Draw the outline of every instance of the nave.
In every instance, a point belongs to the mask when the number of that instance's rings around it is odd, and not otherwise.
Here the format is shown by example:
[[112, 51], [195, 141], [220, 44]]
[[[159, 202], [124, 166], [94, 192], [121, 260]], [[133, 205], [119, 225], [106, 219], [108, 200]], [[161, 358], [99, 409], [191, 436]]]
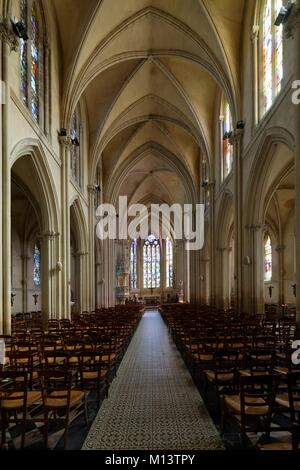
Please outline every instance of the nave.
[[116, 378], [111, 386], [108, 400], [104, 401], [84, 444], [83, 449], [88, 450], [102, 449], [121, 450], [129, 449], [136, 450], [150, 450], [185, 449], [214, 450], [223, 448], [222, 442], [203, 401], [174, 343], [169, 335], [166, 326], [157, 310], [146, 310], [137, 330], [124, 357]]

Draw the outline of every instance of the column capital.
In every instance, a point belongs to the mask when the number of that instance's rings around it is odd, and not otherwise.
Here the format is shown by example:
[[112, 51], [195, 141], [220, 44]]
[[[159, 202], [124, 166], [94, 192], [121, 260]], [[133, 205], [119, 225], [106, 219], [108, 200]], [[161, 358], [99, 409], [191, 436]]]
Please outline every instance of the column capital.
[[233, 145], [241, 141], [242, 138], [244, 133], [244, 129], [241, 129], [235, 128], [232, 133], [229, 139], [230, 144]]
[[72, 140], [70, 136], [69, 135], [63, 136], [59, 135], [58, 138], [58, 140], [61, 146], [67, 148], [71, 148], [72, 144]]
[[280, 252], [284, 251], [285, 247], [284, 245], [280, 245], [276, 247], [275, 246], [275, 250], [278, 252]]
[[40, 233], [39, 239], [43, 241], [50, 241], [59, 236], [59, 234], [60, 233], [49, 230], [50, 231], [46, 231], [41, 234]]
[[96, 193], [96, 189], [95, 185], [89, 185], [87, 186], [88, 192], [89, 194], [94, 195]]
[[295, 30], [300, 27], [300, 1], [298, 0], [294, 0], [294, 1], [291, 8], [292, 8], [291, 12], [288, 17], [286, 23], [284, 23], [283, 28], [284, 35], [287, 39], [290, 38], [294, 39]]
[[19, 41], [17, 37], [15, 35], [12, 29], [10, 20], [7, 18], [0, 18], [0, 38], [1, 42], [5, 43], [10, 47], [10, 51], [14, 51], [17, 52], [19, 47]]

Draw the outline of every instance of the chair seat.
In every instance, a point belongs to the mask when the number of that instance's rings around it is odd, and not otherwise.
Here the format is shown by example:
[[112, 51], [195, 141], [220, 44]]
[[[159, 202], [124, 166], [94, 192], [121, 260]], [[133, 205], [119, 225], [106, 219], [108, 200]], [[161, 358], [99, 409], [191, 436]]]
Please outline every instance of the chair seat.
[[286, 358], [286, 353], [276, 353], [276, 358], [283, 360], [287, 359]]
[[[266, 415], [269, 411], [269, 406], [261, 406], [266, 402], [262, 398], [248, 397], [246, 402], [261, 405], [256, 407], [251, 405], [251, 406], [245, 405], [245, 415]], [[240, 395], [233, 395], [231, 396], [225, 396], [224, 401], [227, 407], [231, 409], [234, 413], [240, 415], [241, 411]]]
[[99, 371], [89, 371], [83, 372], [82, 377], [83, 375], [83, 379], [88, 380], [95, 380], [99, 378], [97, 377], [104, 378], [105, 378], [107, 374], [108, 371], [103, 369], [103, 370], [100, 371], [100, 375], [98, 372]]
[[[14, 392], [8, 396], [10, 396], [10, 400], [2, 399], [1, 402], [1, 407], [7, 410], [13, 410], [22, 408], [24, 405], [23, 393], [21, 392]], [[31, 406], [34, 404], [38, 403], [41, 399], [41, 392], [37, 391], [28, 391], [27, 394], [27, 406]]]
[[290, 370], [286, 367], [275, 367], [274, 370], [274, 372], [279, 374], [282, 375], [287, 375], [289, 371]]
[[[288, 408], [290, 407], [289, 403], [289, 399], [288, 394], [281, 394], [276, 396], [276, 403], [280, 405], [281, 406]], [[294, 401], [294, 408], [296, 411], [300, 411], [300, 401]], [[300, 395], [297, 395], [297, 399], [299, 400], [300, 399]]]
[[266, 451], [276, 451], [293, 450], [292, 447], [292, 443], [290, 442], [274, 442], [272, 443], [268, 443], [264, 444], [259, 447], [259, 450]]
[[[35, 370], [32, 374], [32, 378], [33, 380], [37, 380], [39, 377], [37, 370], [36, 372]], [[16, 382], [22, 382], [23, 380], [23, 378], [22, 377], [18, 377], [16, 380]], [[27, 379], [29, 382], [30, 378], [30, 373], [28, 373]]]
[[[61, 390], [57, 391], [51, 392], [49, 396], [45, 398], [45, 402], [44, 403], [46, 408], [63, 408], [67, 407], [67, 398], [65, 398], [67, 394], [67, 390]], [[70, 407], [76, 406], [78, 404], [84, 399], [85, 395], [86, 394], [82, 391], [76, 390], [72, 390], [70, 394]], [[62, 397], [61, 399], [58, 397]]]
[[[225, 373], [219, 372], [217, 372], [217, 380], [221, 382], [221, 381], [228, 382], [233, 380], [234, 378], [234, 374], [229, 372], [230, 373], [223, 372]], [[208, 380], [211, 382], [215, 381], [216, 377], [215, 371], [207, 371], [206, 375]]]
[[116, 354], [112, 353], [114, 354], [107, 355], [103, 355], [101, 356], [101, 360], [105, 362], [109, 361], [113, 361], [116, 357]]
[[239, 370], [239, 374], [243, 376], [258, 376], [269, 375], [269, 372], [267, 371], [253, 371], [251, 375], [251, 373], [250, 369], [241, 369], [243, 370]]

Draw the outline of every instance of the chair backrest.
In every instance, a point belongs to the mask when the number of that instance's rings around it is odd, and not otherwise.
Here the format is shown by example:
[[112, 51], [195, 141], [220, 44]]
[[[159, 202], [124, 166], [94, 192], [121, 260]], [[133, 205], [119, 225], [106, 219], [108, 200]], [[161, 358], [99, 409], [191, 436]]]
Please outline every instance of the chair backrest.
[[248, 415], [250, 409], [261, 409], [263, 415], [272, 413], [276, 395], [278, 383], [278, 376], [269, 374], [271, 375], [247, 376], [240, 376], [240, 387], [241, 409], [242, 414], [246, 414], [246, 407]]
[[293, 372], [289, 372], [287, 377], [288, 385], [289, 404], [292, 411], [300, 409], [300, 371], [291, 371]]
[[258, 348], [250, 351], [248, 355], [249, 364], [251, 373], [252, 374], [259, 371], [262, 372], [267, 372], [271, 373], [273, 371], [275, 359], [275, 350], [271, 349], [272, 350]]
[[25, 409], [27, 404], [27, 372], [13, 371], [3, 370], [5, 371], [0, 371], [0, 409], [2, 408], [17, 409], [21, 408]]
[[53, 408], [58, 408], [62, 406], [69, 409], [71, 396], [72, 378], [73, 376], [71, 371], [66, 371], [54, 369], [49, 370], [43, 370], [39, 372], [41, 381], [42, 395], [44, 406], [49, 406]]

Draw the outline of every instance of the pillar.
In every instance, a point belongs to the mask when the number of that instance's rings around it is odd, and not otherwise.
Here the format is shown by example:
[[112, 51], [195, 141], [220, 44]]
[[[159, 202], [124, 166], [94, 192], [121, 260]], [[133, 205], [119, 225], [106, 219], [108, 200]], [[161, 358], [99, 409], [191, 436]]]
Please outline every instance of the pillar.
[[236, 287], [235, 285], [236, 300], [235, 305], [238, 313], [243, 313], [243, 235], [243, 177], [242, 154], [242, 145], [243, 129], [235, 129], [231, 141], [234, 148], [233, 157], [234, 193], [234, 237], [235, 275]]
[[61, 278], [61, 284], [62, 300], [60, 317], [63, 318], [69, 319], [71, 314], [70, 295], [70, 217], [69, 194], [70, 161], [71, 138], [68, 136], [60, 136], [59, 138], [61, 155], [61, 227], [61, 261], [62, 265]]
[[89, 213], [88, 217], [89, 225], [89, 270], [89, 311], [95, 310], [95, 302], [96, 298], [95, 293], [95, 196], [96, 190], [94, 185], [88, 185], [89, 203]]
[[0, 22], [1, 58], [0, 82], [1, 86], [0, 105], [1, 105], [0, 118], [1, 122], [0, 167], [0, 182], [1, 186], [0, 197], [0, 258], [1, 262], [0, 269], [0, 333], [10, 334], [11, 328], [11, 186], [10, 163], [10, 124], [9, 115], [10, 111], [9, 60], [9, 55], [11, 51], [17, 51], [19, 43], [11, 29], [11, 23], [9, 18], [4, 18]]
[[[294, 110], [294, 128], [295, 150], [295, 235], [296, 241], [295, 245], [296, 267], [296, 324], [297, 322], [296, 334], [297, 338], [300, 338], [300, 105], [290, 105]], [[286, 43], [290, 51], [294, 53], [294, 61], [293, 59], [294, 69], [293, 80], [300, 80], [300, 56], [299, 52], [300, 48], [300, 0], [295, 0], [293, 6], [292, 10], [284, 26], [284, 35], [288, 40]]]

